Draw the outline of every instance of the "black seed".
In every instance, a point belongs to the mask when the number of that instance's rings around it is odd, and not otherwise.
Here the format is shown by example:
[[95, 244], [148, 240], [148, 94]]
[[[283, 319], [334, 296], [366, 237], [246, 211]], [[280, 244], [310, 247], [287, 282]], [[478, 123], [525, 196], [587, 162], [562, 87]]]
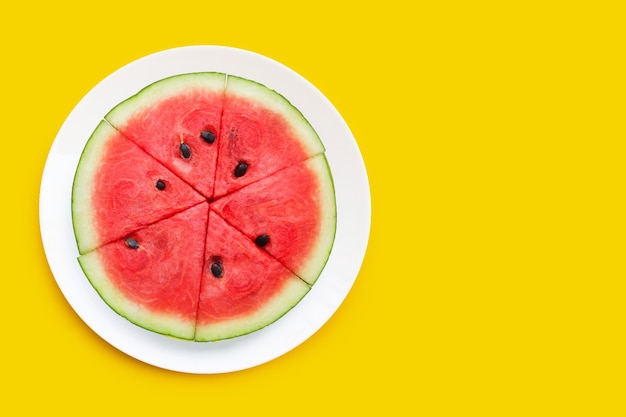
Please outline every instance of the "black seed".
[[215, 134], [210, 131], [202, 131], [200, 135], [204, 141], [205, 141], [210, 144], [214, 143], [215, 139]]
[[265, 234], [260, 234], [262, 235], [257, 236], [255, 240], [255, 244], [260, 247], [262, 247], [268, 244], [270, 239], [269, 235]]
[[212, 263], [210, 268], [212, 273], [215, 277], [220, 278], [223, 276], [223, 270], [222, 266], [220, 262], [216, 262]]
[[161, 180], [158, 180], [156, 183], [156, 188], [159, 190], [164, 190], [166, 186], [165, 182]]
[[180, 146], [180, 150], [181, 156], [185, 159], [189, 159], [191, 155], [191, 150], [189, 146], [184, 142], [182, 142]]
[[139, 248], [139, 242], [136, 240], [132, 238], [126, 238], [125, 241], [126, 246], [132, 249], [136, 249]]
[[235, 167], [234, 174], [237, 178], [244, 176], [248, 168], [248, 164], [246, 162], [242, 161]]

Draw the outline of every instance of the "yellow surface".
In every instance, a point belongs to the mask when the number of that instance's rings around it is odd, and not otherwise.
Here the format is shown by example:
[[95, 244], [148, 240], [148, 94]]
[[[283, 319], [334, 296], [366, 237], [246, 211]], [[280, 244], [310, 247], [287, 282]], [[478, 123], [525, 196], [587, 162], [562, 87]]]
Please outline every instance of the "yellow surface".
[[[3, 151], [0, 165], [3, 191], [1, 224], [2, 330], [1, 415], [48, 415], [52, 412], [159, 415], [379, 415], [392, 416], [623, 415], [625, 411], [625, 250], [624, 197], [625, 163], [624, 12], [614, 2], [514, 2], [422, 2], [408, 9], [409, 2], [387, 1], [377, 5], [360, 2], [175, 2], [158, 6], [154, 2], [108, 1], [85, 4], [9, 2], [0, 14]], [[61, 124], [83, 95], [108, 74], [147, 53], [195, 43], [225, 45], [257, 51], [291, 67], [315, 84], [336, 106], [355, 134], [370, 176], [373, 212], [371, 239], [363, 268], [349, 296], [327, 325], [297, 349], [263, 366], [226, 375], [188, 375], [157, 369], [122, 354], [95, 335], [68, 306], [49, 271], [38, 234], [38, 187], [48, 150]]]

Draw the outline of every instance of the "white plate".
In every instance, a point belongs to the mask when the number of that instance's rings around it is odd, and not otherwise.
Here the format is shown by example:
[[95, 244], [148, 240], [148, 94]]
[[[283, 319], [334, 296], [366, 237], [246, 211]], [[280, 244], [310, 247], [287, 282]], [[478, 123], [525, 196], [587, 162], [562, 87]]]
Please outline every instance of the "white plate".
[[[311, 84], [298, 74], [281, 64], [258, 54], [238, 49], [214, 46], [192, 46], [163, 51], [144, 57], [116, 71], [98, 84], [75, 107], [62, 126], [50, 150], [42, 177], [40, 193], [40, 227], [44, 249], [52, 272], [67, 301], [88, 326], [109, 343], [124, 353], [149, 364], [174, 371], [205, 374], [237, 371], [265, 363], [293, 349], [320, 329], [340, 306], [350, 290], [359, 272], [365, 253], [370, 230], [371, 209], [370, 194], [366, 171], [359, 149], [347, 125], [331, 103]], [[338, 215], [336, 238], [329, 260], [322, 274], [306, 297], [287, 314], [270, 326], [245, 336], [219, 342], [201, 343], [177, 340], [142, 329], [119, 316], [102, 301], [85, 277], [77, 261], [78, 254], [71, 219], [71, 191], [74, 174], [83, 148], [89, 136], [106, 113], [117, 104], [151, 83], [172, 75], [200, 71], [216, 71], [237, 75], [260, 82], [282, 94], [300, 110], [316, 130], [324, 143], [335, 183]]]

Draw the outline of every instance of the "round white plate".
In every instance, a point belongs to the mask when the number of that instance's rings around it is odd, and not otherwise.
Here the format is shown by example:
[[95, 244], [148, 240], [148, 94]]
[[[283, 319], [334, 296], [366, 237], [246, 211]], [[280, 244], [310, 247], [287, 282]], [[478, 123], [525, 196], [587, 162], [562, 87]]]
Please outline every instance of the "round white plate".
[[[47, 260], [60, 289], [71, 306], [87, 325], [106, 341], [124, 353], [149, 364], [174, 371], [205, 374], [237, 371], [265, 363], [293, 349], [320, 329], [338, 308], [349, 292], [359, 272], [365, 253], [370, 230], [371, 211], [370, 192], [365, 167], [358, 147], [347, 125], [332, 104], [311, 84], [298, 74], [281, 64], [261, 55], [244, 50], [215, 46], [190, 46], [163, 51], [144, 57], [121, 68], [96, 85], [75, 107], [62, 126], [49, 152], [42, 178], [40, 193], [40, 229]], [[77, 261], [78, 254], [71, 219], [71, 194], [73, 178], [82, 150], [91, 133], [109, 110], [150, 83], [172, 75], [201, 71], [216, 71], [240, 76], [257, 81], [281, 93], [301, 111], [318, 133], [324, 144], [335, 184], [337, 204], [337, 231], [333, 249], [324, 271], [306, 297], [288, 313], [272, 325], [248, 335], [219, 342], [201, 343], [173, 339], [140, 328], [118, 315], [105, 304], [86, 279]]]

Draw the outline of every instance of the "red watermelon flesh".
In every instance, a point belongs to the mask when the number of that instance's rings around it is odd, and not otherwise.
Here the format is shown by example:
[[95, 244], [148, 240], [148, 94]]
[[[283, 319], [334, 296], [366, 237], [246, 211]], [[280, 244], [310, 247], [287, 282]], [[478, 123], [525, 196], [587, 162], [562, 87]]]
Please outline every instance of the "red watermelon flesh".
[[[324, 152], [324, 148], [316, 133], [300, 112], [278, 93], [252, 81], [229, 75], [227, 81], [223, 115], [222, 116], [219, 156], [217, 166], [214, 197], [217, 198], [273, 173], [290, 165], [304, 160], [314, 155]], [[237, 171], [241, 164], [245, 164], [245, 170]]]
[[335, 232], [334, 192], [328, 166], [324, 155], [319, 155], [300, 163], [289, 167], [216, 200], [211, 207], [222, 217], [253, 240], [265, 235], [270, 239], [266, 242], [260, 242], [263, 248], [309, 284], [313, 284], [317, 279], [329, 256]]
[[[117, 106], [104, 117], [126, 136], [208, 198], [212, 198], [213, 192], [216, 160], [222, 113], [225, 79], [225, 75], [216, 73], [197, 73], [175, 76], [153, 84]], [[202, 137], [203, 132], [208, 132], [215, 138], [215, 142], [210, 143]], [[186, 146], [188, 150], [183, 150], [180, 146]]]
[[123, 136], [107, 123], [103, 121], [97, 127], [84, 150], [74, 183], [72, 199], [74, 223], [79, 252], [85, 253], [140, 228], [204, 201], [203, 197], [165, 167]]
[[196, 317], [198, 298], [204, 260], [204, 250], [208, 213], [208, 204], [204, 202], [160, 222], [135, 231], [124, 238], [112, 242], [79, 257], [80, 264], [93, 286], [111, 308], [134, 323], [153, 331], [185, 339], [193, 339]]
[[221, 217], [211, 210], [209, 216], [209, 223], [206, 243], [205, 262], [198, 310], [195, 339], [199, 341], [209, 341], [230, 338], [255, 331], [275, 321], [293, 307], [311, 288], [276, 260], [260, 249], [248, 238], [225, 222]]

